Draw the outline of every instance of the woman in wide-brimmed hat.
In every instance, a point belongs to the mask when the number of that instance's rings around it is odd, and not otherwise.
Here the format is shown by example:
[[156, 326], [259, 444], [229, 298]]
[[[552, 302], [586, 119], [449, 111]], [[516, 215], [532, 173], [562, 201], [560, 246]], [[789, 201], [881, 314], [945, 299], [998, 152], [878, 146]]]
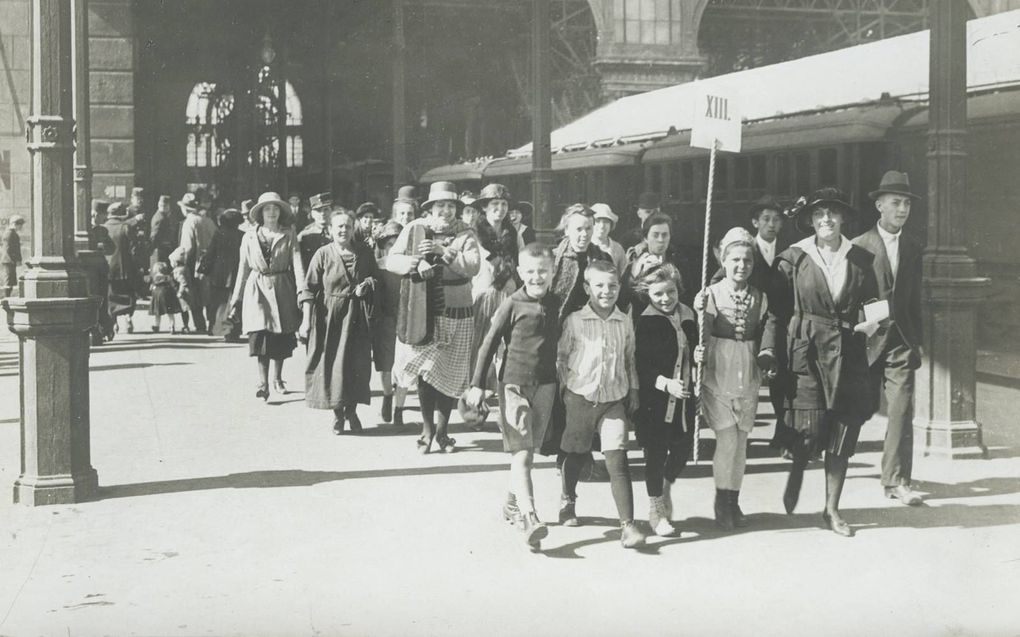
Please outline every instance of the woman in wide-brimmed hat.
[[254, 228], [245, 234], [241, 242], [239, 267], [231, 302], [231, 320], [236, 320], [239, 304], [243, 331], [248, 335], [249, 355], [258, 359], [259, 376], [256, 397], [269, 400], [269, 373], [270, 359], [274, 362], [274, 389], [281, 394], [288, 393], [282, 378], [283, 361], [291, 356], [296, 346], [296, 334], [301, 322], [297, 299], [299, 289], [304, 290], [305, 278], [293, 226], [294, 214], [289, 204], [273, 192], [265, 192], [260, 197], [249, 213]]
[[519, 250], [523, 250], [525, 246], [536, 241], [536, 235], [535, 230], [531, 227], [533, 212], [533, 207], [529, 202], [523, 201], [517, 201], [510, 204], [508, 212], [508, 218], [515, 229], [517, 234]]
[[463, 205], [452, 182], [436, 182], [431, 186], [428, 198], [422, 206], [424, 216], [403, 227], [389, 255], [386, 268], [415, 282], [424, 282], [426, 291], [408, 289], [406, 297], [402, 294], [400, 311], [405, 315], [398, 318], [398, 337], [412, 347], [411, 358], [406, 362], [404, 373], [418, 377], [418, 391], [423, 419], [422, 434], [418, 441], [419, 451], [428, 453], [434, 439], [443, 452], [454, 450], [455, 442], [447, 433], [448, 419], [457, 399], [468, 386], [473, 335], [471, 280], [478, 272], [480, 256], [476, 232], [456, 218]]
[[834, 187], [825, 187], [799, 200], [787, 214], [795, 217], [795, 227], [811, 235], [789, 247], [777, 257], [774, 266], [776, 274], [770, 296], [769, 323], [762, 340], [762, 355], [775, 360], [775, 349], [785, 348], [784, 371], [790, 380], [786, 397], [793, 463], [783, 498], [787, 513], [792, 513], [798, 501], [805, 466], [810, 458], [825, 452], [826, 498], [823, 520], [826, 526], [839, 535], [850, 536], [853, 532], [838, 511], [849, 459], [853, 455], [861, 427], [877, 409], [877, 393], [870, 383], [866, 347], [866, 334], [878, 326], [864, 322], [863, 305], [878, 298], [878, 287], [872, 264], [873, 254], [849, 242], [842, 230], [857, 213], [843, 192]]

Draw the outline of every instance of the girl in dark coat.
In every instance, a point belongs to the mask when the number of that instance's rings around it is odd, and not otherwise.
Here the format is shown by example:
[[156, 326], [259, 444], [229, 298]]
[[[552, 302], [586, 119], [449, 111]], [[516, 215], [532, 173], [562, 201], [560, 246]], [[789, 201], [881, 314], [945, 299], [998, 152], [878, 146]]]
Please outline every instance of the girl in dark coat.
[[306, 288], [298, 295], [303, 308], [303, 320], [298, 332], [301, 338], [307, 340], [306, 403], [310, 408], [334, 410], [334, 434], [343, 434], [346, 419], [354, 433], [362, 428], [356, 412], [357, 404], [370, 404], [371, 344], [370, 324], [377, 273], [377, 263], [371, 248], [355, 239], [354, 218], [348, 211], [338, 211], [331, 216], [329, 227], [333, 242], [319, 249], [312, 258], [306, 277]]
[[812, 455], [825, 451], [826, 501], [823, 519], [826, 526], [839, 535], [850, 537], [853, 532], [837, 511], [850, 456], [854, 454], [861, 425], [872, 416], [877, 407], [877, 393], [869, 382], [865, 335], [877, 329], [877, 324], [863, 323], [863, 305], [877, 299], [878, 288], [872, 264], [873, 255], [850, 242], [841, 232], [846, 220], [855, 213], [846, 196], [836, 188], [822, 188], [795, 208], [797, 229], [814, 234], [783, 251], [775, 261], [776, 275], [769, 310], [770, 327], [763, 336], [762, 354], [767, 356], [780, 349], [785, 351], [791, 385], [786, 393], [791, 425], [796, 433], [791, 471], [783, 498], [787, 513], [792, 513], [798, 500], [804, 469]]
[[665, 264], [647, 273], [635, 282], [634, 291], [647, 304], [636, 322], [636, 338], [635, 357], [639, 382], [639, 409], [634, 415], [635, 432], [639, 445], [644, 449], [646, 490], [649, 497], [649, 522], [654, 533], [661, 536], [673, 534], [671, 486], [686, 465], [691, 448], [695, 423], [695, 402], [692, 398], [693, 350], [699, 339], [694, 310], [678, 301], [683, 289], [681, 274], [672, 264]]

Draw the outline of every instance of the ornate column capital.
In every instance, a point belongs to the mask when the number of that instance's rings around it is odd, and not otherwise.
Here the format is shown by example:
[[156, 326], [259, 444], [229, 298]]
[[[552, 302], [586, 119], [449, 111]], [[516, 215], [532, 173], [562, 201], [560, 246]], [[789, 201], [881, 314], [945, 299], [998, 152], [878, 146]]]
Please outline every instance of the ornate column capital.
[[27, 125], [27, 147], [30, 152], [45, 151], [74, 151], [74, 119], [55, 115], [31, 115], [26, 119]]

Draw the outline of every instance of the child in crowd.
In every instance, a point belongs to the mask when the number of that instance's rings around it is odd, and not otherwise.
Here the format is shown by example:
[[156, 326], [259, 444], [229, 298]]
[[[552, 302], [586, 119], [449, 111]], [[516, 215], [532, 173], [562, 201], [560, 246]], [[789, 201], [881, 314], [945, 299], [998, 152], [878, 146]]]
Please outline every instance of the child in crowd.
[[748, 283], [754, 264], [755, 242], [749, 232], [738, 227], [727, 232], [719, 245], [719, 256], [726, 277], [709, 286], [698, 296], [697, 307], [703, 304], [709, 333], [704, 352], [699, 347], [695, 360], [704, 359], [703, 394], [702, 401], [707, 421], [716, 435], [716, 448], [713, 460], [713, 472], [716, 488], [714, 511], [717, 524], [725, 530], [746, 526], [747, 522], [738, 504], [740, 488], [745, 469], [747, 438], [754, 426], [761, 377], [757, 357], [768, 305], [766, 295]]
[[698, 341], [696, 316], [691, 308], [679, 302], [683, 289], [681, 274], [675, 266], [667, 263], [649, 271], [634, 282], [634, 291], [648, 305], [636, 320], [636, 364], [640, 385], [640, 406], [634, 417], [636, 438], [644, 451], [646, 491], [649, 497], [649, 523], [656, 536], [673, 535], [671, 486], [686, 465], [691, 448], [695, 423], [695, 402], [692, 398], [694, 349]]
[[524, 285], [498, 306], [481, 346], [470, 387], [464, 401], [479, 408], [485, 399], [485, 386], [489, 367], [500, 344], [505, 344], [506, 351], [498, 373], [500, 420], [504, 450], [511, 454], [510, 489], [503, 507], [503, 517], [524, 532], [526, 543], [535, 551], [548, 531], [535, 512], [531, 471], [535, 452], [539, 450], [543, 442], [556, 393], [557, 346], [560, 333], [558, 319], [559, 300], [549, 292], [552, 279], [554, 258], [550, 249], [532, 242], [519, 253], [517, 271]]
[[[400, 292], [401, 276], [386, 269], [387, 255], [404, 226], [392, 220], [387, 222], [376, 235], [378, 273], [380, 285], [376, 292], [376, 310], [372, 325], [372, 356], [376, 370], [379, 374], [383, 393], [381, 416], [383, 422], [389, 423], [394, 419], [393, 405], [395, 389], [392, 376], [395, 354], [397, 314], [400, 302]], [[407, 390], [403, 389], [400, 397], [399, 408], [403, 407], [404, 398]]]
[[190, 334], [189, 320], [192, 298], [192, 293], [189, 280], [186, 256], [183, 249], [179, 247], [170, 252], [169, 258], [172, 269], [172, 276], [176, 293], [182, 316], [182, 334]]
[[180, 312], [180, 306], [177, 298], [171, 271], [169, 265], [161, 261], [157, 261], [150, 267], [150, 313], [153, 317], [152, 332], [158, 333], [161, 326], [161, 317], [169, 314], [171, 334], [176, 334], [176, 321], [174, 315]]
[[588, 297], [588, 304], [566, 317], [558, 346], [557, 367], [566, 414], [566, 425], [560, 444], [566, 455], [561, 472], [562, 492], [560, 523], [566, 526], [580, 525], [575, 510], [577, 484], [583, 467], [591, 451], [595, 434], [599, 434], [621, 527], [621, 542], [626, 549], [644, 545], [646, 535], [634, 522], [632, 488], [626, 451], [628, 439], [627, 428], [628, 412], [633, 413], [639, 406], [639, 385], [635, 362], [635, 332], [630, 318], [615, 307], [621, 290], [619, 276], [612, 262], [591, 261], [584, 272], [584, 290]]

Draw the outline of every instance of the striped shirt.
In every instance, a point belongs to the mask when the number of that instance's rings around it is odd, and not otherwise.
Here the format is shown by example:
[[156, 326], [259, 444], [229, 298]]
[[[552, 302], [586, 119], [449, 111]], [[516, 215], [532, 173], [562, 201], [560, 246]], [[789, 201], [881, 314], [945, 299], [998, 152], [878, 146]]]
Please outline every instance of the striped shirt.
[[587, 304], [566, 318], [558, 346], [557, 365], [560, 381], [566, 388], [592, 402], [601, 403], [617, 401], [627, 397], [629, 390], [638, 390], [638, 380], [634, 358], [635, 338], [633, 324], [625, 314], [615, 307], [609, 318], [603, 319]]

